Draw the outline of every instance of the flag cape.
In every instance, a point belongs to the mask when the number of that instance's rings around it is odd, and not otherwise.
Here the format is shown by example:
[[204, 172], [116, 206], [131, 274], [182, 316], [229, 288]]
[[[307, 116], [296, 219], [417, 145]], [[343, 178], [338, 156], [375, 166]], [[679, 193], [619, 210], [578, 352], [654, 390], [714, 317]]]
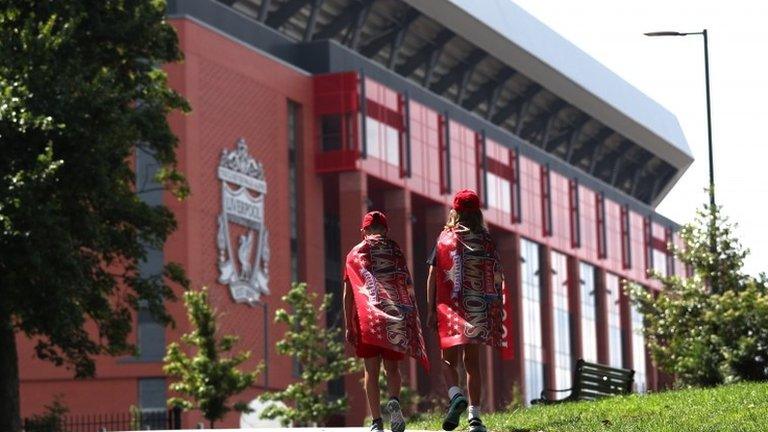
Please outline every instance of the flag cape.
[[356, 315], [358, 323], [358, 343], [377, 346], [406, 354], [419, 360], [425, 369], [429, 369], [423, 336], [421, 330], [419, 314], [412, 287], [412, 280], [405, 261], [404, 255], [395, 241], [379, 235], [368, 236], [347, 254], [345, 273], [354, 293]]
[[504, 359], [513, 359], [512, 317], [511, 298], [505, 284], [501, 265], [494, 242], [487, 232], [473, 233], [463, 227], [446, 229], [440, 234], [436, 249], [437, 309], [438, 331], [442, 349], [465, 344], [478, 343], [500, 348]]

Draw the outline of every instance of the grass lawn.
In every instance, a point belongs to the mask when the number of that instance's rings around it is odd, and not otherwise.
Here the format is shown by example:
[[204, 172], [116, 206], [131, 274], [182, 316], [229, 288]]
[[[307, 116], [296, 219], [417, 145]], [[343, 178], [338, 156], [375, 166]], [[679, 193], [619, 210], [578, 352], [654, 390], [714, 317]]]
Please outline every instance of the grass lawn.
[[[533, 432], [603, 432], [614, 431], [697, 432], [732, 431], [737, 432], [768, 431], [768, 384], [749, 383], [724, 386], [713, 389], [697, 389], [665, 392], [641, 396], [634, 395], [605, 399], [595, 402], [568, 403], [554, 406], [536, 406], [531, 408], [483, 415], [483, 419], [490, 431]], [[440, 430], [442, 418], [438, 415], [430, 415], [408, 423], [408, 429]], [[465, 415], [457, 431], [468, 430]]]

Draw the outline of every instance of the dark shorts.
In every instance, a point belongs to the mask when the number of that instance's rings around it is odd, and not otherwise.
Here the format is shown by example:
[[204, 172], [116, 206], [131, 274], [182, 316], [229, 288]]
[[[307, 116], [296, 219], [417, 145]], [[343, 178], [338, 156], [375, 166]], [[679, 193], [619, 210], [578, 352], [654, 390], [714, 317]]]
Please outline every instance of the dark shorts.
[[380, 357], [385, 360], [396, 361], [402, 361], [404, 358], [404, 353], [398, 352], [374, 345], [359, 343], [356, 348], [356, 356], [359, 358], [367, 358]]

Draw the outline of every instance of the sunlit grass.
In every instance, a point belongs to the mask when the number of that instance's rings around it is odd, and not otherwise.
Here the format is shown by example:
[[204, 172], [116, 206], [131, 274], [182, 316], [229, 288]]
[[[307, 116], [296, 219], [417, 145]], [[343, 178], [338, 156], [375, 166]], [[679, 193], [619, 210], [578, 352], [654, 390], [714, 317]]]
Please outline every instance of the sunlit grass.
[[[662, 432], [716, 432], [730, 431], [739, 432], [768, 432], [768, 384], [749, 383], [732, 385], [711, 389], [694, 389], [643, 395], [633, 395], [610, 398], [594, 402], [569, 403], [553, 406], [541, 406], [505, 412], [483, 414], [483, 419], [490, 431], [539, 432], [647, 431]], [[440, 415], [429, 415], [408, 424], [409, 429], [440, 430], [441, 420]], [[465, 417], [458, 430], [468, 429]]]

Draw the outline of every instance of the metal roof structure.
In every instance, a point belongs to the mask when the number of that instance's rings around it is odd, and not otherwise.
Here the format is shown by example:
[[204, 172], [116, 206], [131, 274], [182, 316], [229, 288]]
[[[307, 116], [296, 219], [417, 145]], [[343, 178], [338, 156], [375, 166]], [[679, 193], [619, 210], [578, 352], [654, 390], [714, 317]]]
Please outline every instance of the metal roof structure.
[[644, 203], [655, 207], [694, 160], [675, 116], [509, 0], [218, 0], [228, 6], [278, 31], [296, 42], [333, 40], [485, 120], [505, 129], [533, 145]]

